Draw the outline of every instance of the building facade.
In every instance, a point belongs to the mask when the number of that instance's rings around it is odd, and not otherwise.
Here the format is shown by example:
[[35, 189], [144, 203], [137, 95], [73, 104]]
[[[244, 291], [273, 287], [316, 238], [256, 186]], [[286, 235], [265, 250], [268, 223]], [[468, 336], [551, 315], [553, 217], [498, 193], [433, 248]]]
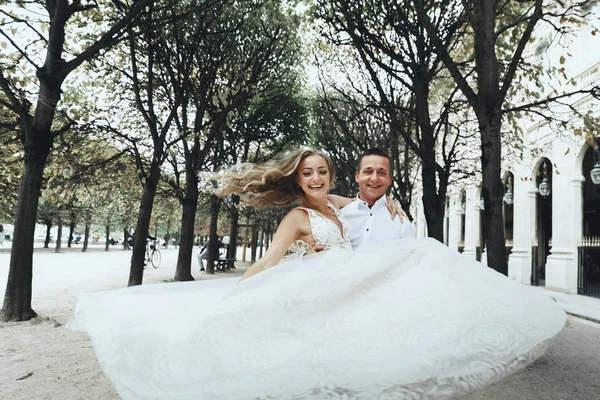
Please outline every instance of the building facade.
[[[570, 125], [557, 128], [543, 121], [528, 118], [522, 121], [522, 152], [520, 157], [505, 161], [503, 168], [503, 179], [505, 190], [504, 213], [506, 245], [509, 258], [509, 278], [524, 284], [543, 286], [551, 290], [600, 297], [600, 174], [596, 184], [591, 176], [600, 173], [600, 132], [594, 132], [594, 139]], [[449, 188], [446, 207], [444, 241], [450, 248], [455, 248], [466, 256], [486, 262], [485, 244], [483, 237], [481, 186], [479, 182], [463, 182]], [[557, 64], [571, 72], [568, 83], [579, 88], [591, 88], [600, 84], [600, 60], [595, 49], [600, 48], [600, 42], [590, 24], [575, 35], [565, 44], [547, 47], [537, 55], [539, 62]], [[569, 105], [557, 105], [552, 111], [563, 116], [576, 109], [593, 118], [600, 118], [600, 103], [592, 95], [583, 95], [569, 99]], [[416, 211], [418, 235], [427, 235], [421, 205]]]

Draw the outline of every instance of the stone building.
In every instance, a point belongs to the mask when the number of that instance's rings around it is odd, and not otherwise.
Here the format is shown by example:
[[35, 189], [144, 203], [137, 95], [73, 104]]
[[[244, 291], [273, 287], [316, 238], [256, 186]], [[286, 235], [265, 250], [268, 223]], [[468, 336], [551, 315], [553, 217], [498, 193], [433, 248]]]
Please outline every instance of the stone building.
[[[503, 180], [505, 184], [504, 212], [506, 245], [509, 256], [509, 278], [524, 284], [544, 286], [551, 290], [600, 297], [600, 132], [594, 132], [594, 140], [575, 127], [583, 124], [583, 119], [577, 116], [570, 107], [595, 118], [600, 117], [600, 102], [589, 94], [568, 99], [568, 104], [554, 105], [551, 111], [562, 118], [570, 113], [575, 122], [557, 126], [540, 119], [525, 118], [519, 123], [522, 127], [522, 152], [520, 157], [507, 157], [503, 170]], [[600, 58], [597, 51], [600, 46], [600, 32], [596, 35], [591, 24], [584, 27], [566, 42], [548, 45], [543, 31], [536, 36], [545, 46], [532, 46], [535, 59], [559, 70], [564, 67], [568, 78], [561, 86], [565, 91], [577, 88], [589, 88], [600, 84]], [[482, 227], [482, 207], [480, 182], [470, 181], [457, 184], [449, 188], [445, 221], [445, 242], [465, 255], [485, 262], [486, 258]], [[418, 205], [416, 225], [419, 235], [426, 235], [422, 207]], [[553, 84], [551, 75], [547, 78], [549, 87]]]

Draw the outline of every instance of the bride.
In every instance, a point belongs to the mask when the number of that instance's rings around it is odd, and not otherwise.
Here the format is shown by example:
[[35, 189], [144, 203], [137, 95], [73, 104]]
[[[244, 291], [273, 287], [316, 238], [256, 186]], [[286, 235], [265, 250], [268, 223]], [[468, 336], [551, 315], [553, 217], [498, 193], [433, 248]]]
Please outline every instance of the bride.
[[[99, 363], [123, 399], [442, 399], [469, 392], [500, 379], [537, 359], [564, 325], [566, 316], [547, 296], [512, 281], [432, 239], [405, 239], [392, 244], [352, 251], [349, 225], [337, 210], [350, 200], [327, 195], [335, 174], [328, 156], [316, 150], [301, 150], [269, 165], [253, 165], [241, 171], [231, 171], [221, 175], [221, 196], [236, 193], [249, 195], [247, 202], [256, 206], [289, 204], [299, 199], [301, 203], [282, 220], [267, 253], [247, 271], [242, 280], [229, 278], [206, 281], [149, 285], [98, 293], [88, 293], [80, 296], [70, 328], [89, 332]], [[290, 247], [302, 249], [297, 257], [283, 257]], [[313, 255], [306, 250], [313, 248], [326, 250]]]

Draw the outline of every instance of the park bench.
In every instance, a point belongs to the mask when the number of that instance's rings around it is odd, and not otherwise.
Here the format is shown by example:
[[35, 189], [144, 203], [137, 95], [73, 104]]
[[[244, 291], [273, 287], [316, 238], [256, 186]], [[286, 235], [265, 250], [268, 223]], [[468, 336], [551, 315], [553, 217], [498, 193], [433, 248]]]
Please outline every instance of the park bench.
[[233, 258], [218, 258], [220, 259], [216, 260], [216, 269], [219, 270], [224, 271], [227, 269], [229, 269], [229, 264], [230, 262], [234, 262], [236, 260]]
[[[215, 260], [215, 270], [221, 271], [225, 271], [230, 268], [228, 266], [230, 262], [235, 262], [235, 258], [229, 258], [222, 256]], [[200, 271], [204, 271], [205, 269], [204, 265], [202, 261], [203, 258], [199, 257], [198, 258], [198, 259], [200, 267]], [[231, 267], [235, 269], [235, 266]]]

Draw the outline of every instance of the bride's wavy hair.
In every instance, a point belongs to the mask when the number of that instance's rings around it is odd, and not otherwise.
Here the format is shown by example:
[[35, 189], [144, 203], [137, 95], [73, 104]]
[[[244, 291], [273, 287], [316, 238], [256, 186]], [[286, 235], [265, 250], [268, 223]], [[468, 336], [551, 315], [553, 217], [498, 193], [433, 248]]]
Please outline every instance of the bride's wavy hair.
[[301, 199], [304, 193], [297, 183], [298, 170], [301, 163], [305, 158], [314, 155], [319, 155], [325, 160], [330, 174], [329, 187], [333, 187], [335, 179], [335, 171], [331, 159], [323, 152], [313, 149], [302, 149], [262, 164], [246, 163], [216, 175], [213, 179], [220, 182], [220, 187], [215, 190], [215, 194], [220, 197], [225, 197], [231, 194], [237, 194], [242, 196], [242, 202], [257, 208], [263, 208], [270, 205], [281, 206], [291, 205]]

